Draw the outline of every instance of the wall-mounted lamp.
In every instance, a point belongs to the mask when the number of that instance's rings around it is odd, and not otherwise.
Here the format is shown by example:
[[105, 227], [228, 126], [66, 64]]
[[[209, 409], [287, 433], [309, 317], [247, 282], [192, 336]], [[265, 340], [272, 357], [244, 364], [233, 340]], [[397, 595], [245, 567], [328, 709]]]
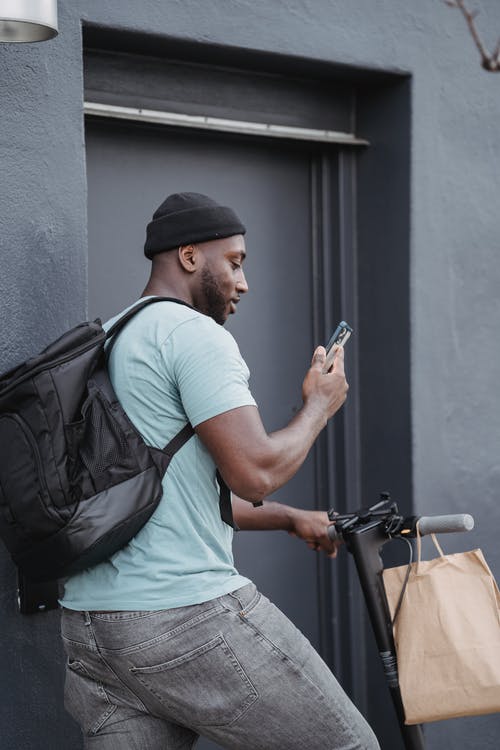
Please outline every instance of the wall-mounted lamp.
[[0, 42], [36, 42], [48, 40], [56, 36], [58, 32], [57, 17], [57, 0], [0, 0]]

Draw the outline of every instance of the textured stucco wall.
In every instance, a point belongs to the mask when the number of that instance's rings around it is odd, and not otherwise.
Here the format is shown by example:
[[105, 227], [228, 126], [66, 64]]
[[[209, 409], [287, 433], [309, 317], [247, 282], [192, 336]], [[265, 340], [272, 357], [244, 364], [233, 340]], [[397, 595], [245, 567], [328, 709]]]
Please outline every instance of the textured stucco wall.
[[[86, 305], [86, 195], [82, 103], [81, 26], [75, 16], [60, 3], [60, 37], [54, 41], [38, 45], [0, 45], [0, 318], [1, 322], [0, 367], [2, 371], [33, 354], [66, 329], [84, 318]], [[79, 747], [79, 734], [74, 726], [62, 716], [62, 652], [57, 635], [59, 614], [55, 612], [33, 617], [20, 617], [16, 607], [16, 581], [13, 566], [2, 548], [0, 555], [0, 749], [5, 750], [50, 750], [54, 748]]]
[[[482, 547], [495, 573], [500, 577], [500, 551], [498, 542], [500, 479], [500, 401], [496, 395], [500, 376], [498, 332], [500, 325], [500, 252], [498, 211], [500, 134], [500, 76], [484, 72], [460, 14], [437, 0], [266, 0], [150, 0], [141, 4], [127, 0], [94, 0], [87, 2], [59, 1], [60, 36], [50, 43], [20, 47], [0, 45], [0, 252], [1, 256], [0, 307], [3, 334], [0, 345], [0, 366], [6, 368], [85, 315], [86, 285], [86, 230], [80, 20], [184, 38], [329, 60], [359, 66], [409, 71], [413, 77], [411, 249], [412, 388], [414, 489], [416, 508], [419, 513], [472, 510], [478, 521], [472, 544]], [[445, 722], [428, 729], [431, 748], [497, 748], [499, 716]], [[28, 626], [16, 619], [12, 602], [12, 569], [2, 561], [5, 582], [0, 600], [8, 638], [14, 641], [9, 669], [20, 668], [19, 650], [29, 636]], [[500, 4], [495, 0], [475, 0], [482, 11], [477, 24], [491, 47], [500, 33]], [[444, 541], [448, 549], [460, 548], [470, 540], [463, 538]], [[8, 734], [2, 750], [31, 745], [9, 743]]]
[[61, 3], [60, 14], [60, 37], [52, 42], [36, 45], [0, 45], [0, 158], [1, 162], [0, 215], [0, 246], [2, 269], [0, 280], [3, 331], [0, 354], [3, 364], [9, 364], [33, 352], [33, 348], [47, 342], [65, 327], [77, 323], [86, 310], [86, 246], [85, 167], [83, 145], [81, 34], [80, 26]]

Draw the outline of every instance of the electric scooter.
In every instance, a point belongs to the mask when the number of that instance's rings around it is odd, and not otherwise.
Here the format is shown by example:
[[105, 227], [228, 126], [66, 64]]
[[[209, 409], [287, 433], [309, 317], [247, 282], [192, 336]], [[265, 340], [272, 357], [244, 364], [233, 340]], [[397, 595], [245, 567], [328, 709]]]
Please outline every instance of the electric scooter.
[[[468, 514], [433, 516], [400, 516], [396, 502], [391, 501], [389, 493], [381, 493], [379, 502], [372, 506], [351, 513], [339, 515], [332, 509], [328, 511], [328, 517], [336, 524], [330, 527], [329, 534], [332, 540], [343, 540], [348, 550], [353, 556], [375, 637], [389, 690], [393, 701], [406, 750], [426, 750], [422, 725], [405, 725], [404, 720], [404, 710], [399, 686], [396, 655], [391, 617], [382, 578], [383, 564], [380, 554], [382, 547], [393, 539], [407, 539], [417, 537], [417, 527], [421, 536], [429, 534], [468, 531], [474, 527], [474, 519]], [[407, 543], [412, 553], [411, 542]]]

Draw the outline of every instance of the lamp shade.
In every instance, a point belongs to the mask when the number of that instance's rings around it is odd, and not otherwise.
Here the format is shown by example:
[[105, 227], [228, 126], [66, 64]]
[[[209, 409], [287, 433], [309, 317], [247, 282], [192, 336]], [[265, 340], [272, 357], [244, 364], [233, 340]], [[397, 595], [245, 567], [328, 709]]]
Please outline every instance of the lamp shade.
[[36, 42], [48, 40], [56, 36], [58, 32], [57, 19], [57, 0], [0, 0], [0, 42]]

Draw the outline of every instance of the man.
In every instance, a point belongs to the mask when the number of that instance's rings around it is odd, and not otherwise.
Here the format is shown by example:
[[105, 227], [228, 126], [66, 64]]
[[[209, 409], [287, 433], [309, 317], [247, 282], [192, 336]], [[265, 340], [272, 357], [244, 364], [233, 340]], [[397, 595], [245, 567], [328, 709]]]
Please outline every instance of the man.
[[254, 508], [296, 473], [321, 430], [345, 401], [347, 390], [341, 349], [329, 374], [321, 374], [326, 350], [317, 348], [303, 384], [303, 407], [285, 428], [268, 435], [248, 386], [249, 372], [231, 335], [222, 327], [248, 289], [243, 269], [245, 257], [244, 226], [233, 211], [196, 192], [170, 195], [155, 213], [147, 229], [145, 255], [152, 260], [151, 276], [142, 297], [159, 296], [176, 299], [150, 305], [133, 318], [115, 344], [110, 359], [110, 375], [121, 403], [148, 443], [161, 448], [189, 421], [196, 433], [174, 457], [164, 479], [164, 496], [154, 515], [129, 544], [105, 562], [68, 579], [63, 599], [62, 632], [67, 655], [66, 706], [82, 727], [86, 748], [151, 750], [191, 748], [200, 734], [227, 748], [282, 750], [325, 748], [370, 750], [379, 747], [373, 734], [313, 648], [297, 629], [234, 568], [231, 546], [233, 521], [224, 490], [224, 481], [234, 491], [232, 513], [240, 529], [284, 529], [333, 556], [337, 548], [329, 539], [327, 513], [303, 511], [268, 501]]

